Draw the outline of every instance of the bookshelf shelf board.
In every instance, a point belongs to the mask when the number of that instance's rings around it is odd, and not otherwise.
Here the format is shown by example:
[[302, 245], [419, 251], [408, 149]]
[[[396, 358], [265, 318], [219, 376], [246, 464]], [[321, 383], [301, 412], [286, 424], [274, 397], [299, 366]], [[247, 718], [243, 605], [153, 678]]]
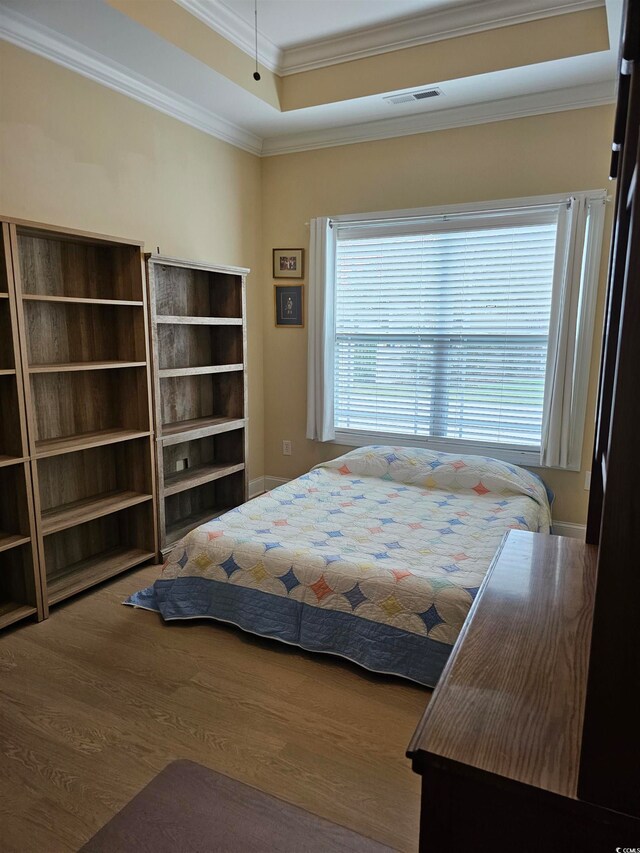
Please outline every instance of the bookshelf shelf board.
[[167, 526], [166, 531], [167, 545], [177, 542], [185, 536], [192, 530], [204, 523], [214, 519], [231, 509], [233, 507], [224, 507], [222, 508], [212, 508], [181, 518], [174, 523]]
[[224, 317], [165, 315], [157, 315], [157, 323], [161, 325], [199, 325], [222, 326], [243, 326], [243, 319], [239, 317]]
[[142, 307], [144, 303], [140, 300], [128, 300], [65, 296], [61, 296], [24, 293], [22, 297], [24, 300], [45, 302], [85, 304], [138, 307]]
[[244, 463], [237, 464], [216, 464], [204, 465], [178, 472], [165, 477], [165, 486], [164, 493], [165, 497], [187, 490], [224, 477], [245, 469]]
[[31, 541], [30, 537], [22, 534], [13, 534], [0, 530], [0, 552], [22, 545], [27, 544]]
[[7, 466], [15, 465], [21, 463], [25, 462], [25, 457], [18, 457], [7, 455], [0, 455], [0, 468]]
[[226, 365], [212, 365], [195, 367], [173, 368], [167, 368], [158, 370], [159, 379], [174, 377], [199, 375], [229, 373], [241, 371], [245, 368], [243, 364], [230, 364]]
[[40, 458], [53, 455], [87, 449], [104, 445], [150, 436], [150, 431], [143, 431], [115, 428], [45, 440], [35, 441], [36, 456]]
[[204, 417], [162, 425], [161, 444], [168, 445], [178, 443], [188, 439], [203, 437], [242, 428], [246, 425], [244, 419], [220, 417]]
[[42, 364], [32, 364], [29, 368], [29, 373], [53, 373], [98, 370], [145, 367], [147, 362], [121, 361], [88, 361], [86, 362], [74, 362]]
[[155, 552], [131, 547], [118, 547], [97, 554], [88, 559], [80, 561], [67, 567], [64, 572], [47, 579], [48, 596], [49, 604], [54, 604], [139, 564], [155, 559]]
[[152, 495], [126, 490], [119, 490], [77, 501], [47, 510], [42, 512], [42, 532], [45, 536], [113, 513], [152, 499]]
[[2, 601], [0, 604], [0, 628], [6, 627], [16, 622], [34, 615], [38, 612], [36, 606], [26, 605], [12, 601]]

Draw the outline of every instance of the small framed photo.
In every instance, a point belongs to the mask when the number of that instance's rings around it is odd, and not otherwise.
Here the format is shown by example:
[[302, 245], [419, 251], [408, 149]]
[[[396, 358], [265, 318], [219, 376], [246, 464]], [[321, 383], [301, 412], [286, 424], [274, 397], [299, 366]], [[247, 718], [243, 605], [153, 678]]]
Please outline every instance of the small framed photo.
[[303, 291], [304, 285], [300, 284], [292, 285], [274, 285], [275, 297], [275, 323], [276, 327], [289, 327], [300, 328], [304, 327], [304, 308]]
[[273, 249], [273, 278], [287, 278], [302, 279], [304, 275], [304, 251], [301, 247], [297, 249]]

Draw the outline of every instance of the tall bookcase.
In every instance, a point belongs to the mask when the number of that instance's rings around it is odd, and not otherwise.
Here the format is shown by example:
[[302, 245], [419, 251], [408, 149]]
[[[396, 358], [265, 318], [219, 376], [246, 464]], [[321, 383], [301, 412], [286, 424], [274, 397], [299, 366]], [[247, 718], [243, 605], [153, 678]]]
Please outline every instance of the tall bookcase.
[[160, 543], [163, 553], [199, 524], [245, 501], [247, 497], [247, 413], [245, 292], [247, 269], [208, 265], [156, 255], [147, 255], [147, 272], [151, 318], [155, 407], [157, 431], [157, 466]]
[[34, 615], [40, 620], [44, 616], [35, 523], [23, 387], [23, 380], [9, 226], [2, 222], [0, 246], [0, 628]]
[[44, 616], [48, 606], [157, 555], [156, 500], [147, 309], [141, 244], [96, 235], [14, 221], [8, 225], [24, 381], [24, 392]]

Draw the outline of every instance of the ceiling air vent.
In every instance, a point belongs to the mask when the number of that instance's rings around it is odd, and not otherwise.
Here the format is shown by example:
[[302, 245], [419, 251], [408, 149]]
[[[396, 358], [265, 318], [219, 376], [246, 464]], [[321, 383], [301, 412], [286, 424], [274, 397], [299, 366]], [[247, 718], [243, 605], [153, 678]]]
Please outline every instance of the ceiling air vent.
[[433, 98], [443, 95], [441, 89], [433, 87], [428, 89], [422, 90], [416, 92], [385, 96], [384, 100], [394, 105], [424, 100]]

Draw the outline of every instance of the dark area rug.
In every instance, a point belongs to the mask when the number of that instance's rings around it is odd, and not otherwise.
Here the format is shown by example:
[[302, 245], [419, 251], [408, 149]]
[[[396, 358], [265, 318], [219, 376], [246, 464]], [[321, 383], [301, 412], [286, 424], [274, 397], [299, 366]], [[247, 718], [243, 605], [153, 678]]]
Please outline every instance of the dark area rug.
[[230, 853], [281, 853], [332, 853], [338, 851], [353, 853], [381, 853], [390, 849], [353, 832], [191, 761], [181, 760], [168, 765], [82, 848], [83, 853], [208, 853], [215, 851]]

